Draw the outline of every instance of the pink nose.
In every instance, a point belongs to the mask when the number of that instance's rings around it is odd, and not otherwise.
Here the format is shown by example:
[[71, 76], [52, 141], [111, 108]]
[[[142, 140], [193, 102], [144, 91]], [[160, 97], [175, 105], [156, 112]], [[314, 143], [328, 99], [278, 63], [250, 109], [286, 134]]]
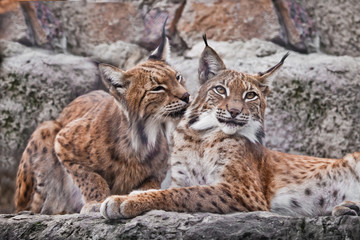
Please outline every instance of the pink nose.
[[188, 92], [184, 93], [184, 95], [179, 99], [187, 103], [189, 103], [189, 100], [190, 94]]
[[236, 108], [232, 108], [229, 110], [228, 111], [230, 114], [232, 118], [236, 118], [240, 113], [240, 110]]

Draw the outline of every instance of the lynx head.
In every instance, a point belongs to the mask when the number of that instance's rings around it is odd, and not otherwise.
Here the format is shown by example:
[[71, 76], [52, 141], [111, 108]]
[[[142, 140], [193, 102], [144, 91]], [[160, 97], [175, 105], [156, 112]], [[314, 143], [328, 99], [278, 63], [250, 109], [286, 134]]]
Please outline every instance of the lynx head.
[[189, 94], [185, 88], [185, 81], [180, 73], [167, 64], [166, 59], [170, 50], [168, 40], [165, 35], [165, 22], [163, 28], [161, 42], [157, 49], [155, 49], [146, 62], [140, 64], [129, 70], [125, 71], [110, 65], [100, 63], [99, 68], [102, 74], [102, 78], [105, 85], [109, 90], [110, 93], [126, 111], [131, 121], [152, 119], [150, 121], [161, 122], [176, 119], [182, 116], [188, 106], [189, 100]]
[[226, 134], [231, 135], [238, 134], [246, 137], [252, 142], [256, 142], [261, 143], [264, 136], [264, 116], [266, 104], [266, 98], [269, 92], [269, 77], [282, 65], [288, 54], [283, 57], [280, 62], [266, 71], [255, 74], [249, 74], [227, 69], [222, 60], [218, 55], [207, 43], [206, 37], [204, 34], [205, 48], [202, 53], [199, 63], [198, 75], [201, 86], [197, 96], [188, 110], [186, 116], [190, 128], [200, 131], [216, 131], [220, 130]]

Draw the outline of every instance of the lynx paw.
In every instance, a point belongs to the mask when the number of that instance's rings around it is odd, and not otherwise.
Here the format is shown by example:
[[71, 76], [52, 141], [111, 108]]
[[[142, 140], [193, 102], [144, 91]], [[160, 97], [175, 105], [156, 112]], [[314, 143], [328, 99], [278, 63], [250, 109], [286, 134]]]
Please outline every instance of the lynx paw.
[[340, 204], [334, 207], [332, 211], [332, 216], [340, 216], [347, 215], [356, 216], [360, 216], [360, 202], [345, 201]]
[[108, 219], [114, 219], [131, 218], [139, 215], [145, 211], [144, 209], [143, 209], [145, 205], [140, 203], [139, 199], [138, 199], [134, 197], [124, 196], [111, 196], [106, 199], [102, 204], [100, 208], [100, 211], [103, 216], [104, 217]]
[[101, 203], [97, 202], [93, 202], [91, 203], [86, 203], [82, 208], [80, 212], [80, 214], [88, 214], [93, 213], [100, 212], [100, 209]]
[[121, 212], [120, 205], [128, 198], [125, 196], [110, 196], [101, 204], [100, 211], [103, 217], [107, 218], [108, 219], [116, 219], [127, 218]]

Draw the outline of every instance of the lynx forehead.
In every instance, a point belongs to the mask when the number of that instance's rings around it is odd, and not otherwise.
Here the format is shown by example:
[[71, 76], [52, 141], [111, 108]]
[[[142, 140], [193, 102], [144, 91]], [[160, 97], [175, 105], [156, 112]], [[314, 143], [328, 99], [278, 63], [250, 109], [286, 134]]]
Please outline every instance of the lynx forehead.
[[163, 28], [162, 40], [158, 48], [154, 51], [146, 62], [140, 64], [129, 70], [125, 71], [107, 64], [100, 64], [99, 68], [103, 82], [109, 90], [109, 94], [103, 91], [95, 91], [77, 98], [65, 108], [56, 120], [43, 123], [33, 133], [24, 152], [19, 166], [17, 178], [17, 187], [15, 199], [16, 211], [29, 210], [38, 213], [52, 214], [80, 212], [89, 212], [98, 210], [101, 202], [108, 196], [112, 194], [126, 194], [135, 189], [149, 189], [159, 188], [168, 168], [169, 146], [169, 136], [174, 127], [183, 115], [189, 103], [189, 95], [184, 86], [185, 82], [180, 73], [166, 63], [166, 58], [168, 47], [168, 41]]
[[103, 216], [110, 219], [133, 217], [149, 210], [156, 209], [185, 212], [202, 212], [225, 213], [262, 210], [271, 211], [293, 216], [340, 215], [360, 215], [360, 203], [355, 201], [360, 201], [360, 153], [349, 154], [342, 159], [328, 159], [293, 155], [269, 150], [261, 144], [264, 134], [264, 116], [266, 96], [268, 95], [270, 77], [283, 63], [288, 54], [284, 56], [280, 62], [268, 70], [257, 74], [248, 74], [226, 69], [221, 59], [213, 49], [209, 47], [204, 37], [206, 46], [199, 61], [199, 80], [202, 85], [197, 95], [179, 124], [174, 134], [174, 145], [171, 157], [171, 185], [169, 189], [134, 193], [127, 196], [111, 196], [102, 203], [100, 210]]

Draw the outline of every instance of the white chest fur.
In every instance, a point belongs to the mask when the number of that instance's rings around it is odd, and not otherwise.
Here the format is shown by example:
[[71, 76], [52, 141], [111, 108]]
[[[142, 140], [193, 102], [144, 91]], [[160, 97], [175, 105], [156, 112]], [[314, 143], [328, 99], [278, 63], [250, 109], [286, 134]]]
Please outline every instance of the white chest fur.
[[201, 185], [214, 185], [222, 180], [221, 174], [222, 175], [225, 166], [228, 161], [226, 157], [222, 154], [219, 154], [219, 147], [221, 147], [221, 144], [216, 145], [211, 148], [204, 148], [204, 143], [199, 145], [195, 144], [188, 144], [184, 143], [183, 148], [178, 148], [178, 150], [173, 151], [171, 158], [171, 176], [173, 180], [170, 187], [181, 187]]

